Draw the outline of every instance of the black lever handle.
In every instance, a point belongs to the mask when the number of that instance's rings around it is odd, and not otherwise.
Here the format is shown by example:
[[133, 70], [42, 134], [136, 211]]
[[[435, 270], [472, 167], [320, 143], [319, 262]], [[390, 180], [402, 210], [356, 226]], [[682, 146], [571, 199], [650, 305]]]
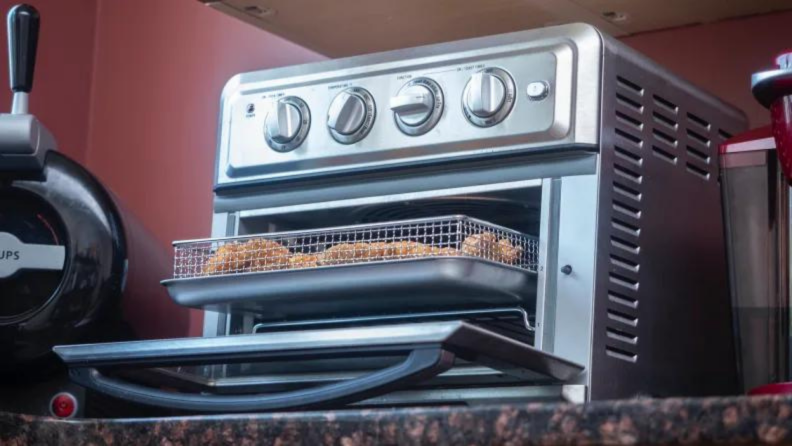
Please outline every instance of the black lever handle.
[[40, 23], [40, 17], [38, 11], [32, 5], [21, 4], [13, 7], [9, 12], [7, 19], [9, 50], [10, 84], [12, 91], [17, 92], [30, 93], [32, 88], [38, 42]]

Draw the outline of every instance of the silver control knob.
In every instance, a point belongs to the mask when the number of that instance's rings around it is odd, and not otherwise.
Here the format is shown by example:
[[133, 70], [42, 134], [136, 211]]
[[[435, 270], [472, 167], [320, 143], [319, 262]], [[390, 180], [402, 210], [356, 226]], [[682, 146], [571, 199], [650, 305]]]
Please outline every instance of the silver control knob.
[[295, 149], [304, 141], [310, 127], [310, 112], [306, 103], [297, 97], [289, 96], [280, 99], [275, 103], [265, 118], [264, 132], [267, 144], [274, 150], [280, 152], [287, 152]]
[[503, 105], [505, 96], [504, 92], [505, 88], [503, 82], [497, 77], [493, 75], [485, 73], [475, 73], [469, 81], [465, 101], [466, 106], [471, 113], [479, 117], [485, 118], [493, 115], [500, 110]]
[[266, 127], [266, 131], [272, 141], [282, 144], [289, 142], [297, 135], [301, 125], [301, 118], [299, 110], [293, 105], [280, 101], [275, 106], [275, 111], [268, 114], [265, 123]]
[[352, 87], [341, 92], [332, 100], [328, 113], [327, 126], [335, 140], [343, 144], [351, 144], [364, 138], [371, 129], [375, 116], [375, 108], [373, 98], [367, 90], [357, 87]]
[[390, 99], [390, 107], [393, 112], [396, 124], [403, 133], [413, 136], [426, 133], [435, 126], [442, 114], [444, 104], [443, 91], [436, 82], [427, 78], [418, 78], [411, 81], [400, 89], [396, 96]]
[[515, 99], [515, 85], [511, 77], [506, 71], [499, 68], [488, 68], [473, 75], [468, 82], [463, 93], [463, 111], [467, 119], [472, 123], [480, 127], [490, 127], [500, 122], [511, 112]]
[[430, 116], [434, 106], [434, 97], [427, 87], [417, 85], [411, 85], [404, 88], [394, 97], [390, 101], [390, 108], [395, 114], [397, 119], [407, 125], [416, 126], [426, 121]]

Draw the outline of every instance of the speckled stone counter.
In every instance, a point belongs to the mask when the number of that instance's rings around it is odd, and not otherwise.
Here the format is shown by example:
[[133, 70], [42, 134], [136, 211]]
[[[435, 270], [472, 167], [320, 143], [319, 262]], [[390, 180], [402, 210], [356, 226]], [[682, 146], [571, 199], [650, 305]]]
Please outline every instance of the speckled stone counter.
[[358, 410], [146, 419], [94, 419], [65, 421], [4, 413], [0, 413], [0, 445], [35, 444], [140, 444], [163, 445], [255, 444], [358, 445], [391, 444], [407, 445], [484, 444], [506, 445], [535, 444], [792, 444], [792, 397], [736, 398], [638, 400], [590, 403], [585, 405], [551, 404], [535, 404], [465, 408], [427, 408], [380, 410]]

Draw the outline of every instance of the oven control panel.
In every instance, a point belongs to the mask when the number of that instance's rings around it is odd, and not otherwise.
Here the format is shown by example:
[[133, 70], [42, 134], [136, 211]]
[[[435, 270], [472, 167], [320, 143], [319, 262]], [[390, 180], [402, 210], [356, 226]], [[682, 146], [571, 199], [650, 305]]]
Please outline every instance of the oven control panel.
[[[279, 78], [265, 71], [237, 76], [226, 87], [223, 96], [218, 161], [217, 185], [323, 175], [330, 172], [367, 170], [386, 166], [436, 162], [452, 158], [489, 156], [501, 152], [562, 146], [577, 142], [575, 130], [578, 70], [581, 65], [580, 54], [573, 39], [560, 39], [541, 45], [531, 41], [520, 48], [513, 45], [479, 51], [466, 51], [403, 59], [411, 51], [402, 51], [399, 58], [383, 61], [382, 54], [295, 67]], [[598, 52], [586, 65], [595, 77], [599, 71]], [[599, 111], [594, 108], [588, 115], [595, 129]]]

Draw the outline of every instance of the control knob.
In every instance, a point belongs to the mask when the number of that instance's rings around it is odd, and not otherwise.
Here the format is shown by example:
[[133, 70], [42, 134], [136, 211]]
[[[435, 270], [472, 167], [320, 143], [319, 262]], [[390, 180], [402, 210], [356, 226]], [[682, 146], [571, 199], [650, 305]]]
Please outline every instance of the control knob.
[[341, 144], [351, 144], [361, 140], [367, 135], [372, 128], [376, 113], [374, 99], [367, 90], [359, 87], [351, 87], [337, 94], [331, 103], [328, 113], [327, 126], [333, 138]]
[[476, 126], [483, 127], [488, 127], [498, 124], [511, 112], [515, 99], [515, 87], [513, 79], [506, 71], [499, 68], [488, 68], [472, 75], [463, 92], [463, 111], [467, 119]]
[[287, 152], [296, 149], [304, 141], [310, 127], [310, 111], [306, 103], [302, 100], [293, 96], [289, 96], [280, 99], [276, 102], [265, 118], [265, 127], [264, 131], [267, 144], [274, 150], [280, 152]]
[[437, 123], [442, 115], [444, 104], [443, 92], [439, 85], [433, 80], [426, 78], [417, 78], [404, 85], [390, 101], [390, 107], [394, 114], [395, 121], [400, 130], [404, 133], [412, 136], [424, 134], [433, 128]]

